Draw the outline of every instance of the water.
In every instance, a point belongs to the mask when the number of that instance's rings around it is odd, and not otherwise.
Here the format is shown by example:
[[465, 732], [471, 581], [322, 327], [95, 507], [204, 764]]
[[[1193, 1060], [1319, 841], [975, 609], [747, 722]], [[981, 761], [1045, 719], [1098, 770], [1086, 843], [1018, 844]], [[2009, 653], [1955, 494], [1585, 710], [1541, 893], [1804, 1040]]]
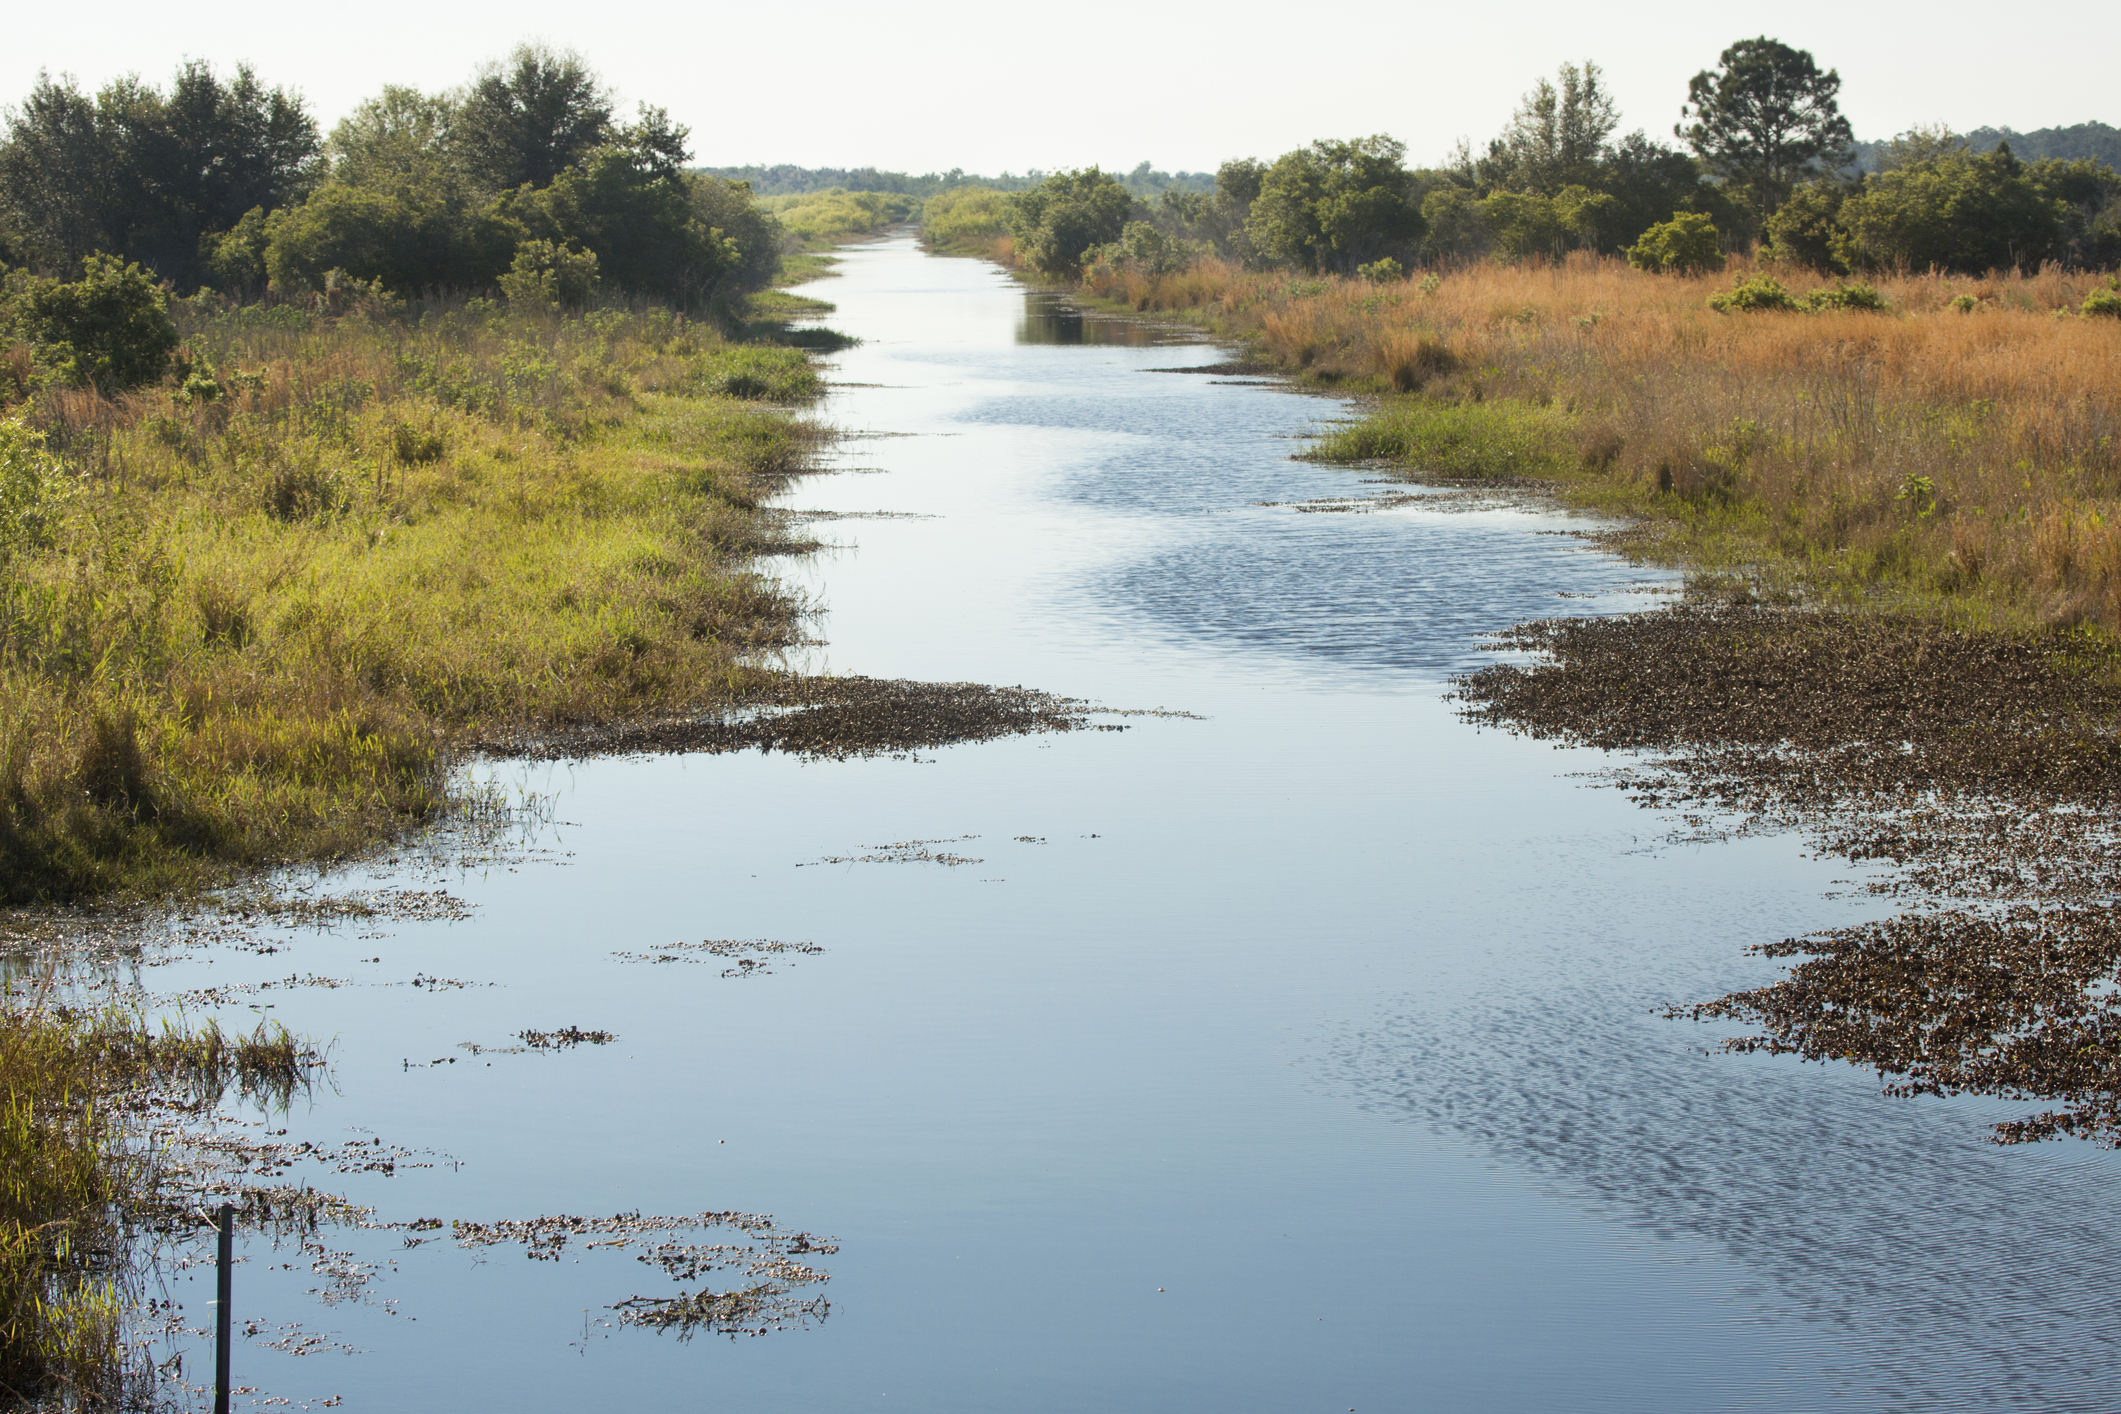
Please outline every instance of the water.
[[[1013, 740], [888, 760], [817, 764], [757, 755], [593, 761], [496, 775], [554, 800], [546, 855], [449, 876], [472, 920], [297, 934], [281, 953], [198, 952], [151, 975], [171, 990], [316, 973], [362, 984], [259, 992], [221, 1014], [335, 1038], [336, 1091], [281, 1121], [297, 1140], [379, 1136], [434, 1165], [323, 1179], [392, 1220], [740, 1209], [837, 1239], [824, 1322], [735, 1343], [607, 1327], [613, 1301], [670, 1288], [621, 1253], [570, 1250], [558, 1264], [369, 1232], [330, 1238], [379, 1266], [364, 1298], [320, 1305], [307, 1259], [253, 1240], [237, 1279], [239, 1319], [330, 1334], [366, 1354], [237, 1352], [243, 1384], [345, 1408], [1081, 1411], [2110, 1409], [2121, 1406], [2113, 1156], [2076, 1145], [2002, 1151], [1981, 1142], [1995, 1106], [1888, 1101], [1855, 1072], [1703, 1053], [1720, 1031], [1660, 1020], [1658, 1009], [1772, 977], [1745, 946], [1860, 918], [1877, 904], [1829, 895], [1851, 873], [1785, 837], [1677, 847], [1621, 795], [1578, 779], [1604, 760], [1465, 726], [1441, 696], [1449, 674], [1483, 662], [1476, 635], [1530, 615], [1635, 609], [1662, 579], [1589, 550], [1559, 513], [1442, 498], [1365, 513], [1307, 513], [1293, 503], [1377, 493], [1356, 471], [1290, 462], [1291, 439], [1345, 409], [1245, 380], [1148, 371], [1228, 356], [1140, 326], [1070, 318], [976, 262], [927, 258], [902, 239], [856, 249], [823, 293], [862, 345], [840, 356], [826, 418], [865, 433], [792, 506], [894, 517], [820, 522], [843, 547], [790, 570], [821, 603], [816, 667], [894, 677], [1026, 684], [1119, 707], [1198, 714], [1100, 719], [1128, 729]], [[614, 957], [707, 938], [808, 940], [824, 952], [770, 957], [770, 976]], [[617, 1043], [554, 1055], [476, 1055], [458, 1046], [570, 1025], [616, 1031]], [[913, 839], [978, 862], [816, 864]], [[383, 864], [330, 886], [406, 878]], [[416, 972], [477, 985], [411, 989]]]

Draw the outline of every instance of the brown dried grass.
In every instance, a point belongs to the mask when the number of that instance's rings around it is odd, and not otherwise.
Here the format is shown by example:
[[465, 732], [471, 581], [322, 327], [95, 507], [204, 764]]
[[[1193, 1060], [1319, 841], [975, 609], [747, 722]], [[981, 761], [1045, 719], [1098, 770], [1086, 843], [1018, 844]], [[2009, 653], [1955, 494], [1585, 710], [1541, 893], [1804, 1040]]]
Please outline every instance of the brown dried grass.
[[[1101, 267], [1090, 272], [1085, 293], [1140, 311], [1181, 316], [1249, 341], [1277, 362], [1325, 385], [1453, 403], [1507, 400], [1575, 418], [1586, 477], [1573, 495], [1678, 523], [1666, 546], [1705, 565], [1778, 565], [1823, 584], [1911, 589], [2033, 621], [2121, 626], [2121, 323], [2075, 315], [2104, 277], [2054, 268], [1973, 278], [1906, 273], [1877, 280], [1890, 311], [1722, 315], [1707, 307], [1709, 294], [1748, 274], [1771, 274], [1799, 293], [1829, 283], [1807, 272], [1736, 259], [1722, 275], [1649, 275], [1612, 259], [1582, 253], [1557, 262], [1471, 265], [1389, 285], [1246, 270], [1212, 261], [1163, 278]], [[1971, 314], [1950, 307], [1962, 294], [1981, 302]]]

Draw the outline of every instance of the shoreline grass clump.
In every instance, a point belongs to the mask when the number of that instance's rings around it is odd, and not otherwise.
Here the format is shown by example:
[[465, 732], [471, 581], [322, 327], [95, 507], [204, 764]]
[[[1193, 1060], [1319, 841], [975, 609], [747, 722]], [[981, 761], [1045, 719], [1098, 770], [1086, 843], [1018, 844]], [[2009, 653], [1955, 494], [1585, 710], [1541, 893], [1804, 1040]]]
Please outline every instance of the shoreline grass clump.
[[360, 301], [340, 313], [201, 298], [175, 305], [183, 366], [162, 383], [122, 392], [50, 385], [0, 414], [0, 901], [16, 904], [157, 893], [215, 883], [242, 866], [343, 855], [444, 810], [449, 751], [471, 734], [618, 722], [713, 706], [757, 679], [759, 657], [794, 641], [803, 604], [755, 567], [756, 556], [800, 547], [761, 505], [774, 486], [804, 468], [826, 432], [790, 411], [821, 386], [801, 349], [733, 344], [712, 325], [651, 308], [523, 309], [480, 301]]
[[282, 1028], [262, 1022], [251, 1035], [167, 1022], [152, 1027], [141, 1014], [123, 1008], [81, 1009], [55, 1003], [47, 987], [0, 1002], [0, 1291], [0, 1389], [9, 1401], [48, 1407], [125, 1407], [155, 1379], [137, 1351], [127, 1349], [124, 1327], [138, 1306], [136, 1247], [150, 1231], [187, 1226], [187, 1195], [164, 1162], [147, 1116], [173, 1108], [195, 1112], [217, 1104], [231, 1086], [255, 1103], [282, 1108], [309, 1083], [321, 1057]]

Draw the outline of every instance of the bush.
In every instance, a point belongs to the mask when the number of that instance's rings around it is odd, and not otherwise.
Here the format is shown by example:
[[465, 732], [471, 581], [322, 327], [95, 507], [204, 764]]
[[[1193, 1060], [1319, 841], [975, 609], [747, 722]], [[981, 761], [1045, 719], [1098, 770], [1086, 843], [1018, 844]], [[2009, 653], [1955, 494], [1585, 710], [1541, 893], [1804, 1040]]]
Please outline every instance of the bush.
[[1114, 178], [1095, 168], [1057, 174], [1015, 197], [1012, 224], [1018, 255], [1036, 270], [1051, 275], [1079, 276], [1084, 261], [1096, 248], [1121, 238], [1133, 200], [1131, 192]]
[[586, 304], [598, 285], [598, 257], [594, 251], [574, 249], [567, 244], [543, 240], [526, 240], [518, 244], [511, 269], [497, 279], [502, 293], [513, 304], [540, 309], [564, 308], [577, 310]]
[[1887, 308], [1886, 302], [1874, 287], [1867, 284], [1842, 284], [1830, 289], [1815, 290], [1807, 297], [1806, 305], [1811, 311], [1842, 310], [1881, 312]]
[[1636, 268], [1655, 273], [1692, 273], [1722, 270], [1724, 263], [1719, 232], [1709, 217], [1702, 213], [1683, 212], [1646, 230], [1625, 253], [1629, 263]]
[[1755, 276], [1741, 281], [1729, 289], [1712, 294], [1708, 301], [1710, 307], [1720, 313], [1742, 312], [1795, 311], [1805, 309], [1780, 282], [1765, 276]]
[[1321, 140], [1280, 157], [1261, 175], [1260, 188], [1246, 217], [1245, 232], [1253, 250], [1264, 257], [1300, 267], [1308, 273], [1351, 273], [1360, 265], [1388, 256], [1413, 258], [1428, 228], [1413, 177], [1403, 166], [1404, 146], [1394, 139], [1381, 135], [1352, 141]]
[[44, 447], [42, 434], [33, 430], [19, 417], [0, 419], [0, 566], [18, 551], [33, 549], [45, 543], [71, 486], [64, 473]]
[[1210, 250], [1205, 244], [1187, 241], [1167, 234], [1149, 222], [1128, 222], [1120, 239], [1100, 247], [1088, 257], [1086, 263], [1116, 266], [1153, 276], [1174, 273], [1188, 269]]
[[1392, 257], [1386, 256], [1376, 261], [1359, 266], [1356, 272], [1359, 277], [1369, 282], [1382, 284], [1405, 279], [1405, 271], [1398, 261]]
[[1969, 294], [1962, 293], [1951, 300], [1949, 306], [1953, 310], [1963, 314], [1974, 312], [1979, 306], [1979, 300]]
[[2087, 317], [2105, 317], [2121, 319], [2121, 291], [2108, 289], [2094, 291], [2086, 297], [2081, 306], [2081, 313]]
[[86, 258], [83, 278], [77, 282], [40, 284], [28, 294], [28, 320], [44, 360], [65, 380], [113, 392], [157, 381], [168, 373], [179, 338], [164, 295], [148, 272], [115, 256], [93, 255]]

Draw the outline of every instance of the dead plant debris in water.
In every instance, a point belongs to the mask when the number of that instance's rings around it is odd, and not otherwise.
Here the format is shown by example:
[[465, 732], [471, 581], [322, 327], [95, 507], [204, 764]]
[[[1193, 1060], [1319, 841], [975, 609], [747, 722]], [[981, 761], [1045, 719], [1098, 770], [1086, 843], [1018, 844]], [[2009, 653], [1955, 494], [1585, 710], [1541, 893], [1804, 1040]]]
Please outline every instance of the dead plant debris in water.
[[552, 1032], [529, 1029], [517, 1033], [518, 1038], [531, 1050], [564, 1050], [579, 1045], [607, 1045], [618, 1039], [615, 1033], [598, 1029], [586, 1030], [572, 1025]]
[[2047, 1107], [1994, 1129], [2002, 1144], [2072, 1135], [2121, 1148], [2121, 854], [2121, 651], [2080, 634], [1975, 632], [1882, 615], [1684, 605], [1649, 614], [1527, 622], [1500, 636], [1497, 647], [1540, 653], [1544, 661], [1490, 665], [1457, 682], [1468, 719], [1570, 743], [1661, 754], [1605, 774], [1646, 807], [1676, 810], [1692, 825], [1729, 811], [1742, 830], [1799, 829], [1827, 853], [1888, 867], [1868, 890], [1912, 902], [1903, 915], [1760, 946], [1756, 954], [1798, 959], [1780, 982], [1667, 1012], [1668, 1016], [1739, 1021], [1760, 1029], [1723, 1047], [1870, 1066], [1896, 1095], [1979, 1093]]
[[[769, 1216], [730, 1211], [679, 1217], [645, 1216], [635, 1211], [598, 1219], [565, 1215], [488, 1223], [452, 1222], [450, 1232], [457, 1245], [474, 1250], [506, 1243], [521, 1245], [530, 1260], [558, 1261], [571, 1242], [579, 1241], [584, 1250], [624, 1250], [683, 1286], [717, 1272], [741, 1273], [740, 1280], [717, 1292], [710, 1286], [672, 1296], [634, 1295], [613, 1304], [621, 1323], [670, 1332], [683, 1339], [699, 1334], [759, 1336], [824, 1320], [830, 1305], [822, 1296], [803, 1296], [802, 1289], [824, 1285], [829, 1274], [798, 1259], [838, 1252], [836, 1240], [777, 1229]], [[721, 1242], [683, 1242], [679, 1236], [715, 1229], [730, 1231], [738, 1240]]]
[[981, 838], [973, 833], [958, 837], [912, 840], [869, 846], [871, 852], [858, 855], [830, 856], [794, 867], [815, 867], [821, 865], [865, 863], [935, 863], [949, 868], [985, 862], [981, 858], [964, 856], [934, 849], [936, 845], [950, 845]]
[[811, 941], [787, 942], [759, 939], [749, 940], [711, 939], [697, 942], [677, 942], [649, 952], [616, 951], [611, 955], [622, 962], [659, 964], [704, 962], [710, 959], [730, 962], [721, 975], [728, 977], [770, 975], [767, 958], [774, 955], [819, 954], [825, 949]]
[[1022, 734], [1067, 731], [1087, 726], [1088, 704], [1020, 687], [1000, 688], [968, 683], [928, 683], [860, 677], [790, 676], [775, 677], [727, 711], [692, 718], [612, 725], [592, 725], [545, 735], [481, 743], [495, 754], [540, 759], [560, 759], [596, 754], [640, 754], [670, 752], [780, 751], [813, 759], [841, 760], [869, 756], [903, 756], [920, 750]]

